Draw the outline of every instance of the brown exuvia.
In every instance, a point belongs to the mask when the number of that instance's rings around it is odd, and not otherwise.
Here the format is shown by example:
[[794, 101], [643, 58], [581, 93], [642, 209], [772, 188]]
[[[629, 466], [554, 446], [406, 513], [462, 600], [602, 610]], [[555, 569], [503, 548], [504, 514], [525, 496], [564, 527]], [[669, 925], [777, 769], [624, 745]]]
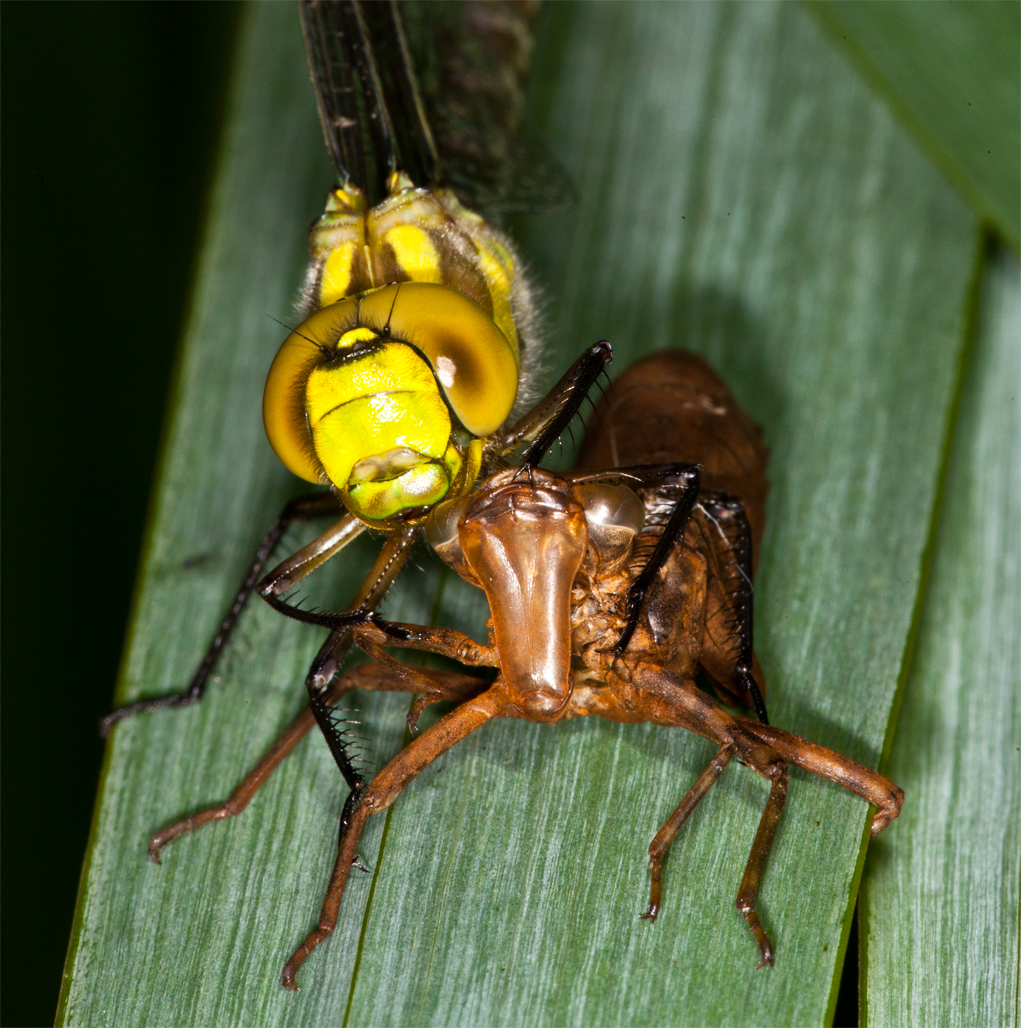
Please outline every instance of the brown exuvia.
[[[345, 809], [337, 858], [318, 924], [286, 964], [282, 983], [295, 989], [295, 974], [312, 949], [332, 932], [363, 827], [370, 816], [387, 808], [415, 776], [446, 750], [493, 718], [515, 718], [551, 724], [581, 715], [686, 728], [716, 743], [718, 751], [648, 847], [651, 870], [650, 921], [659, 910], [661, 861], [681, 825], [734, 756], [770, 781], [770, 792], [738, 891], [737, 905], [758, 942], [762, 965], [772, 963], [773, 948], [755, 912], [756, 893], [787, 792], [789, 763], [844, 785], [878, 807], [871, 830], [879, 833], [899, 812], [904, 794], [894, 783], [856, 762], [766, 723], [765, 682], [753, 653], [751, 579], [764, 526], [767, 453], [755, 428], [710, 366], [695, 354], [667, 350], [644, 359], [618, 378], [590, 426], [576, 471], [559, 475], [534, 468], [509, 468], [492, 475], [472, 494], [434, 510], [426, 532], [435, 549], [463, 578], [485, 590], [491, 609], [489, 642], [482, 645], [454, 630], [385, 622], [367, 612], [354, 638], [374, 660], [342, 677], [332, 697], [355, 688], [417, 693], [409, 718], [412, 728], [425, 705], [453, 700], [455, 708], [419, 735], [362, 788], [356, 788]], [[153, 854], [173, 838], [204, 823], [239, 813], [267, 776], [314, 721], [305, 714], [226, 803], [163, 830], [149, 844]], [[441, 653], [466, 665], [498, 668], [495, 681], [405, 665], [388, 655], [387, 646]], [[758, 717], [733, 716], [695, 682], [702, 675], [725, 704], [752, 706]]]

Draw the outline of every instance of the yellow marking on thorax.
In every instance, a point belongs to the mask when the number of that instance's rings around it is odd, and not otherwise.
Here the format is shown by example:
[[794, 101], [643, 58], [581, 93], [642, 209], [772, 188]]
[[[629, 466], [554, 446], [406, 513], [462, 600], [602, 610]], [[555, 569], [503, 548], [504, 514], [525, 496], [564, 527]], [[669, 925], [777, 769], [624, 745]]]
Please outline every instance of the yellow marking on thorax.
[[320, 288], [320, 302], [322, 306], [327, 306], [345, 297], [351, 284], [352, 267], [356, 246], [355, 241], [348, 241], [339, 245], [329, 253], [324, 264]]
[[[519, 351], [519, 340], [512, 313], [511, 296], [513, 265], [509, 255], [504, 251], [497, 255], [490, 246], [480, 240], [476, 240], [479, 261], [487, 284], [493, 308], [493, 320], [512, 344], [516, 356]], [[506, 263], [498, 258], [501, 256], [505, 259]]]
[[468, 447], [464, 478], [462, 486], [462, 492], [467, 492], [474, 484], [478, 477], [481, 468], [483, 453], [483, 440], [479, 438], [472, 438]]
[[367, 243], [363, 246], [363, 251], [365, 259], [368, 277], [370, 282], [370, 288], [377, 288], [378, 285], [375, 279], [372, 246]]
[[339, 187], [328, 194], [325, 210], [329, 213], [340, 212], [344, 213], [359, 212], [365, 212], [365, 195], [356, 187], [350, 186], [346, 187]]
[[382, 238], [392, 247], [397, 263], [413, 282], [442, 283], [442, 275], [439, 254], [428, 233], [419, 227], [412, 225], [399, 225], [388, 230]]

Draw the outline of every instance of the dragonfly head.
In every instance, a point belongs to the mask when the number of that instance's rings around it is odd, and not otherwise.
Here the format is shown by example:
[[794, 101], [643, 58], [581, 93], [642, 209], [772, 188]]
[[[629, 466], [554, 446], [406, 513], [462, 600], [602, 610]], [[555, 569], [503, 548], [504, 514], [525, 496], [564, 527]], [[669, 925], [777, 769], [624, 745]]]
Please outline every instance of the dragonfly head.
[[317, 311], [288, 336], [272, 364], [264, 392], [263, 415], [269, 441], [285, 466], [308, 481], [333, 485], [349, 510], [372, 527], [387, 528], [408, 515], [465, 491], [473, 484], [481, 462], [481, 440], [495, 431], [508, 415], [516, 397], [518, 374], [516, 351], [491, 318], [469, 298], [448, 287], [430, 283], [400, 283], [348, 298]]

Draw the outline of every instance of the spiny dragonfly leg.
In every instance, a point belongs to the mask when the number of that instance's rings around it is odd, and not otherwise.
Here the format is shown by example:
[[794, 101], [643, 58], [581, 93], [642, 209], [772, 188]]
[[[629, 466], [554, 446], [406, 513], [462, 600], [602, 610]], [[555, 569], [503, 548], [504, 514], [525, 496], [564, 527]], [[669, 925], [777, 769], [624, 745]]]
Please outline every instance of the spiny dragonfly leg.
[[[100, 733], [105, 738], [116, 723], [135, 714], [169, 708], [178, 708], [200, 701], [219, 657], [227, 645], [241, 615], [275, 548], [286, 531], [294, 524], [337, 513], [339, 509], [339, 502], [333, 494], [319, 492], [296, 498], [287, 504], [263, 538], [246, 575], [188, 687], [182, 691], [137, 701], [113, 710], [100, 720]], [[346, 517], [329, 531], [346, 533], [345, 542], [361, 531], [356, 522], [348, 525]]]
[[414, 777], [443, 753], [492, 718], [498, 716], [503, 707], [503, 699], [490, 690], [477, 698], [468, 700], [417, 737], [389, 763], [363, 791], [353, 792], [346, 808], [341, 828], [337, 857], [317, 925], [288, 960], [282, 972], [282, 983], [285, 988], [297, 990], [295, 976], [308, 955], [330, 935], [336, 926], [341, 901], [349, 874], [356, 856], [361, 833], [369, 817], [387, 808]]
[[417, 534], [415, 526], [406, 524], [390, 532], [370, 571], [348, 609], [342, 613], [315, 613], [291, 604], [285, 599], [286, 594], [309, 573], [331, 557], [341, 546], [315, 548], [315, 543], [277, 566], [257, 586], [260, 596], [275, 609], [293, 619], [332, 628], [332, 632], [317, 656], [305, 680], [311, 712], [323, 735], [342, 776], [352, 790], [361, 789], [364, 781], [351, 759], [345, 742], [333, 721], [326, 695], [354, 638], [349, 628], [373, 616], [373, 609], [381, 601], [404, 565]]
[[601, 341], [585, 351], [542, 400], [537, 404], [507, 431], [493, 436], [486, 445], [486, 452], [504, 456], [509, 454], [524, 442], [529, 444], [522, 456], [523, 464], [535, 466], [540, 463], [546, 453], [570, 423], [584, 401], [590, 389], [612, 359], [612, 348], [608, 342]]

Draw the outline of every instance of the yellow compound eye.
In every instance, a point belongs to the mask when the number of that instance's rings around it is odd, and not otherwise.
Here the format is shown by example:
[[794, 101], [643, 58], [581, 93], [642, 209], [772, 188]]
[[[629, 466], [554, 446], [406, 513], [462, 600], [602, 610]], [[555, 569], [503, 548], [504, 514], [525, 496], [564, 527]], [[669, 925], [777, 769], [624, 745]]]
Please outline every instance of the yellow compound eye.
[[382, 333], [388, 325], [390, 338], [408, 342], [421, 352], [428, 361], [451, 407], [465, 428], [474, 436], [483, 438], [494, 432], [508, 417], [516, 397], [518, 381], [518, 359], [514, 347], [492, 319], [472, 300], [451, 288], [431, 283], [408, 282], [386, 287], [362, 296], [360, 301], [359, 322]]
[[323, 361], [323, 347], [332, 348], [340, 337], [358, 327], [358, 298], [349, 298], [324, 308], [312, 315], [287, 337], [271, 365], [264, 392], [263, 415], [267, 437], [276, 454], [290, 471], [309, 482], [324, 483], [326, 479], [321, 463], [315, 454], [306, 414], [306, 388], [309, 377], [315, 367]]

